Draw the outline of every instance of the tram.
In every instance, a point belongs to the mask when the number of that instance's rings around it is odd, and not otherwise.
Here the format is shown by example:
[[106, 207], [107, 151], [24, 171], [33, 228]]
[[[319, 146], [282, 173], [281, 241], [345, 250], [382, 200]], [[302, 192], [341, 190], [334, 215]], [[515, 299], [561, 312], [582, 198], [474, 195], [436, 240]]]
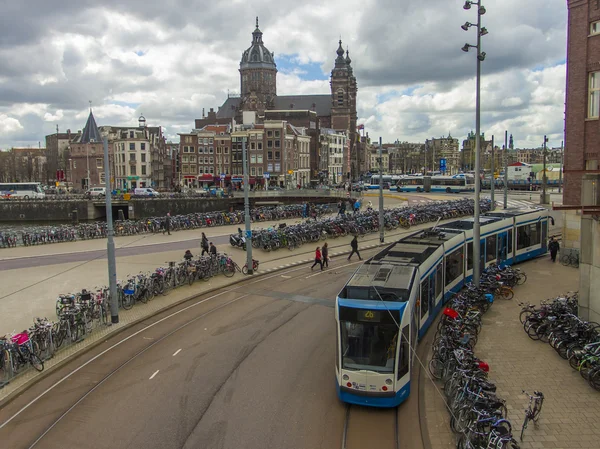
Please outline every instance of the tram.
[[[336, 337], [336, 367], [337, 395], [342, 402], [375, 407], [395, 407], [407, 399], [410, 393], [410, 379], [415, 360], [414, 356], [416, 344], [425, 334], [446, 301], [473, 277], [473, 216], [416, 232], [392, 244], [360, 266], [337, 296], [335, 315], [337, 328]], [[492, 264], [514, 264], [546, 254], [549, 216], [547, 209], [508, 209], [485, 213], [480, 216], [480, 266], [482, 270]]]

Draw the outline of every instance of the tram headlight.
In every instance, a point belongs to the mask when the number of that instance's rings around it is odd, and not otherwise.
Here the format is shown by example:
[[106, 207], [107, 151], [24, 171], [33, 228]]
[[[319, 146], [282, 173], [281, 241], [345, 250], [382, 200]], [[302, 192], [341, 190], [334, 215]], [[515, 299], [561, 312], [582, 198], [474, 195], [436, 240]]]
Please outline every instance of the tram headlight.
[[385, 383], [388, 385], [392, 385], [392, 383], [393, 383], [391, 379], [389, 379], [389, 378], [385, 380]]
[[349, 379], [349, 376], [346, 374], [343, 375], [343, 380], [346, 381], [350, 380]]

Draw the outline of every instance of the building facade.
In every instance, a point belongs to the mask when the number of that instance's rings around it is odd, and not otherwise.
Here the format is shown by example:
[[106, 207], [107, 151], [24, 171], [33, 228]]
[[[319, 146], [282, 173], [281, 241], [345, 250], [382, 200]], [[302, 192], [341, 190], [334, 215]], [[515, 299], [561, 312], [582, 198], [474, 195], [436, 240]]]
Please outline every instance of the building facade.
[[425, 143], [426, 156], [431, 162], [425, 165], [432, 171], [441, 171], [440, 160], [445, 158], [446, 164], [446, 174], [451, 175], [457, 174], [461, 167], [459, 144], [458, 139], [453, 138], [450, 134], [446, 137], [427, 139]]
[[71, 132], [69, 129], [66, 133], [58, 133], [60, 132], [45, 136], [46, 146], [47, 172], [48, 181], [57, 181], [57, 173], [59, 169], [65, 172], [68, 161], [68, 154], [71, 141], [75, 136]]
[[[89, 187], [104, 186], [106, 181], [105, 176], [104, 159], [103, 136], [96, 123], [95, 119], [91, 110], [90, 111], [86, 124], [82, 132], [77, 134], [71, 142], [66, 177], [67, 185], [75, 191], [86, 191]], [[109, 143], [109, 164], [113, 161], [112, 147]]]
[[600, 173], [598, 163], [600, 159], [600, 72], [600, 2], [593, 0], [568, 0], [567, 63], [566, 105], [565, 118], [564, 188], [563, 204], [568, 205], [581, 205], [581, 181], [584, 174]]
[[321, 128], [321, 160], [327, 163], [325, 169], [327, 177], [328, 183], [334, 185], [339, 183], [345, 181], [344, 172], [344, 152], [348, 145], [346, 132], [339, 132], [329, 128]]

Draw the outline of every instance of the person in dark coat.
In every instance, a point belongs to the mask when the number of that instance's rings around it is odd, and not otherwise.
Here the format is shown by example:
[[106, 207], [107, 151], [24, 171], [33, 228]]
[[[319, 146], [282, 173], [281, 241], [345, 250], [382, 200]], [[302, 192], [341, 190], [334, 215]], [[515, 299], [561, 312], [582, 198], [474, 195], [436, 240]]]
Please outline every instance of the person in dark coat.
[[321, 254], [320, 247], [317, 247], [315, 253], [315, 259], [314, 263], [311, 267], [311, 272], [315, 266], [318, 265], [320, 266], [321, 270], [322, 271], [323, 271], [322, 252]]
[[211, 242], [210, 241], [210, 245], [209, 252], [211, 256], [217, 256], [217, 249], [215, 245]]
[[362, 259], [358, 250], [358, 243], [356, 234], [350, 244], [352, 249], [352, 251], [348, 257], [348, 259], [349, 261], [355, 252], [358, 256], [360, 261]]
[[548, 247], [549, 248], [552, 262], [555, 262], [556, 260], [557, 253], [560, 249], [559, 243], [552, 237], [551, 236], [550, 241]]
[[205, 252], [208, 254], [209, 254], [209, 243], [207, 238], [204, 232], [202, 232], [202, 237], [201, 244], [202, 252], [201, 256], [204, 256]]
[[324, 243], [321, 251], [322, 255], [322, 266], [325, 267], [325, 265], [328, 269], [328, 258], [329, 260], [328, 253], [328, 243]]
[[170, 212], [168, 212], [166, 218], [164, 231], [163, 229], [163, 234], [166, 232], [169, 234], [167, 235], [171, 235], [170, 228], [171, 230], [171, 219]]

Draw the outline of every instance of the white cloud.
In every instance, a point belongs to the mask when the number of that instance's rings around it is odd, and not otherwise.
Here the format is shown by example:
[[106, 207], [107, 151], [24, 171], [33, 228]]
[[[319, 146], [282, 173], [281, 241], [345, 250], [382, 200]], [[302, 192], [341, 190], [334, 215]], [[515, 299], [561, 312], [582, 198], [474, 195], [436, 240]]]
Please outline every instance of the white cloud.
[[[221, 105], [229, 91], [239, 91], [239, 61], [242, 53], [250, 44], [255, 15], [259, 15], [264, 41], [280, 65], [278, 92], [284, 94], [329, 93], [329, 80], [304, 81], [306, 70], [297, 64], [315, 64], [328, 74], [332, 69], [339, 37], [349, 47], [359, 88], [358, 105], [359, 123], [363, 123], [372, 137], [417, 141], [449, 133], [462, 139], [474, 126], [475, 54], [460, 52], [460, 46], [475, 39], [474, 30], [463, 32], [459, 25], [475, 19], [473, 11], [463, 11], [461, 1], [380, 0], [280, 1], [276, 11], [267, 0], [231, 3], [171, 0], [168, 8], [141, 0], [104, 0], [101, 6], [91, 0], [64, 0], [57, 6], [44, 0], [32, 0], [15, 4], [15, 14], [28, 18], [27, 26], [7, 22], [0, 43], [0, 113], [4, 123], [12, 123], [11, 132], [0, 135], [0, 147], [41, 141], [56, 128], [78, 130], [84, 126], [90, 99], [99, 125], [135, 124], [141, 112], [152, 126], [161, 125], [170, 130], [169, 137], [176, 138], [176, 132], [192, 128], [202, 110]], [[541, 0], [487, 0], [483, 23], [490, 32], [482, 40], [487, 56], [482, 65], [482, 131], [500, 135], [506, 128], [514, 135], [517, 145], [537, 145], [547, 133], [557, 146], [562, 139], [565, 74], [566, 8], [564, 3]]]
[[10, 117], [4, 114], [0, 114], [0, 133], [5, 133], [9, 134], [18, 130], [23, 129], [23, 127], [18, 120]]

